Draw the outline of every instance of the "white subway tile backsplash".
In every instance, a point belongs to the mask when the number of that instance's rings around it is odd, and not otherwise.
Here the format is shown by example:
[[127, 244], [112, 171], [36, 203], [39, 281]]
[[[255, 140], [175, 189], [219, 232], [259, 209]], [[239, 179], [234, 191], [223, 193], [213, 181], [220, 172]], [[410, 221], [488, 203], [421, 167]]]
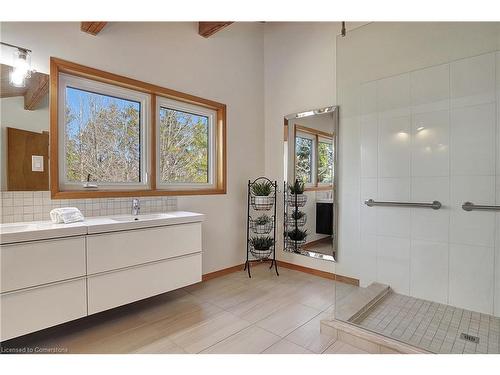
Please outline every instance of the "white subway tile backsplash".
[[[63, 200], [54, 200], [50, 199], [50, 192], [46, 191], [38, 192], [1, 192], [1, 204], [2, 208], [1, 217], [1, 222], [5, 223], [37, 220], [35, 221], [50, 220], [49, 212], [53, 209], [60, 207], [71, 206], [79, 208], [85, 217], [108, 215], [121, 215], [130, 213], [131, 205], [131, 198], [111, 198], [89, 199]], [[140, 198], [141, 204], [141, 213], [159, 212], [172, 211], [177, 209], [177, 197], [146, 197]]]

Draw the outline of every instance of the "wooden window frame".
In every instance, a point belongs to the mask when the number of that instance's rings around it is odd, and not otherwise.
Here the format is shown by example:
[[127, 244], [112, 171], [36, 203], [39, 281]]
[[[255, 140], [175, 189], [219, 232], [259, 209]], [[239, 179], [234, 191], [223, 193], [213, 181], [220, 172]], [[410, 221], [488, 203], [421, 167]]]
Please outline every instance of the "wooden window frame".
[[305, 187], [303, 191], [324, 191], [333, 189], [333, 184], [318, 184], [318, 146], [319, 138], [324, 138], [331, 139], [333, 143], [334, 133], [329, 133], [318, 130], [300, 125], [296, 124], [294, 126], [294, 174], [295, 176], [296, 162], [296, 144], [295, 142], [298, 132], [305, 133], [312, 135], [315, 139], [314, 144], [314, 150], [313, 152], [315, 159], [313, 171], [313, 183]]
[[[227, 166], [226, 105], [221, 103], [177, 91], [141, 81], [89, 67], [57, 58], [51, 56], [50, 61], [50, 187], [52, 199], [104, 198], [119, 197], [158, 196], [202, 195], [227, 194]], [[58, 112], [59, 100], [58, 96], [59, 78], [59, 73], [64, 73], [146, 93], [151, 96], [150, 105], [150, 140], [151, 146], [149, 151], [150, 171], [149, 181], [150, 185], [147, 189], [129, 190], [61, 190], [59, 176], [59, 123]], [[216, 111], [215, 134], [217, 149], [215, 157], [216, 161], [214, 180], [214, 187], [209, 188], [169, 190], [163, 189], [157, 189], [156, 166], [156, 97], [162, 97], [207, 108]]]

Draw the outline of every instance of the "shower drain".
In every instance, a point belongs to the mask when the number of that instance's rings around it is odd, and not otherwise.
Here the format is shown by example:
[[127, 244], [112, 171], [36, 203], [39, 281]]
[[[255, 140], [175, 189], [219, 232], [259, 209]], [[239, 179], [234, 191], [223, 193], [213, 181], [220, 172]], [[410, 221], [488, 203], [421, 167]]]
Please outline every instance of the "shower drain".
[[479, 342], [479, 337], [467, 334], [468, 333], [461, 333], [460, 336], [461, 339], [478, 344]]

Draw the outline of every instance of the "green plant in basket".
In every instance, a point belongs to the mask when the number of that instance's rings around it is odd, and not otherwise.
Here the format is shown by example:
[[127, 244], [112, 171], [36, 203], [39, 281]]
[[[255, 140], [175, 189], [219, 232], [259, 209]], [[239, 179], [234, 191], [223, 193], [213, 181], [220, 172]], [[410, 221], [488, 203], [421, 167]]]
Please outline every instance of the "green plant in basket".
[[273, 238], [269, 236], [264, 236], [266, 237], [254, 237], [250, 239], [250, 244], [257, 250], [269, 250], [269, 249], [274, 243], [274, 242]]
[[305, 215], [305, 213], [301, 211], [297, 210], [294, 210], [292, 214], [293, 215], [291, 215], [294, 220], [298, 220], [302, 219]]
[[291, 186], [290, 187], [290, 193], [293, 194], [303, 194], [304, 192], [305, 186], [304, 182], [297, 180], [296, 180], [294, 184]]
[[267, 215], [266, 216], [265, 214], [258, 217], [254, 220], [255, 225], [262, 226], [267, 224], [271, 222], [271, 218]]
[[291, 240], [301, 242], [299, 241], [303, 241], [307, 236], [307, 230], [295, 229], [292, 230], [288, 232], [288, 236]]
[[263, 181], [261, 182], [255, 182], [252, 186], [252, 191], [253, 195], [258, 196], [268, 196], [271, 194], [272, 190], [272, 184], [268, 181]]

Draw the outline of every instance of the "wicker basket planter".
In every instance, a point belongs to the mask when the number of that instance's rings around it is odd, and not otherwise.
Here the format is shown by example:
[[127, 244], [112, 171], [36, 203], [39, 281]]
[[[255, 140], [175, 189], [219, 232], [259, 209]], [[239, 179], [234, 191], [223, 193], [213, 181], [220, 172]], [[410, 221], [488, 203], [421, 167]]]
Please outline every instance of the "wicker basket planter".
[[288, 206], [291, 207], [304, 207], [307, 201], [307, 195], [303, 194], [296, 194], [298, 195], [293, 194], [289, 194], [288, 197]]
[[267, 259], [271, 256], [273, 251], [273, 247], [272, 246], [267, 249], [256, 249], [254, 246], [250, 245], [249, 250], [253, 257], [260, 260]]
[[271, 219], [265, 224], [257, 224], [257, 220], [255, 219], [250, 218], [250, 227], [253, 233], [256, 234], [270, 234], [273, 229], [273, 219]]
[[251, 204], [254, 209], [258, 211], [266, 211], [271, 209], [274, 205], [274, 199], [275, 201], [274, 195], [270, 196], [256, 196], [252, 195], [251, 198]]
[[287, 251], [293, 251], [301, 249], [305, 244], [306, 243], [306, 239], [300, 241], [296, 241], [292, 240], [289, 238], [287, 238], [285, 243]]
[[[296, 220], [293, 217], [293, 212], [287, 215], [287, 224], [289, 228], [295, 228], [296, 224], [297, 226], [298, 227], [304, 227], [307, 222], [307, 216], [304, 212], [302, 217]], [[296, 222], [297, 220], [297, 224]]]

